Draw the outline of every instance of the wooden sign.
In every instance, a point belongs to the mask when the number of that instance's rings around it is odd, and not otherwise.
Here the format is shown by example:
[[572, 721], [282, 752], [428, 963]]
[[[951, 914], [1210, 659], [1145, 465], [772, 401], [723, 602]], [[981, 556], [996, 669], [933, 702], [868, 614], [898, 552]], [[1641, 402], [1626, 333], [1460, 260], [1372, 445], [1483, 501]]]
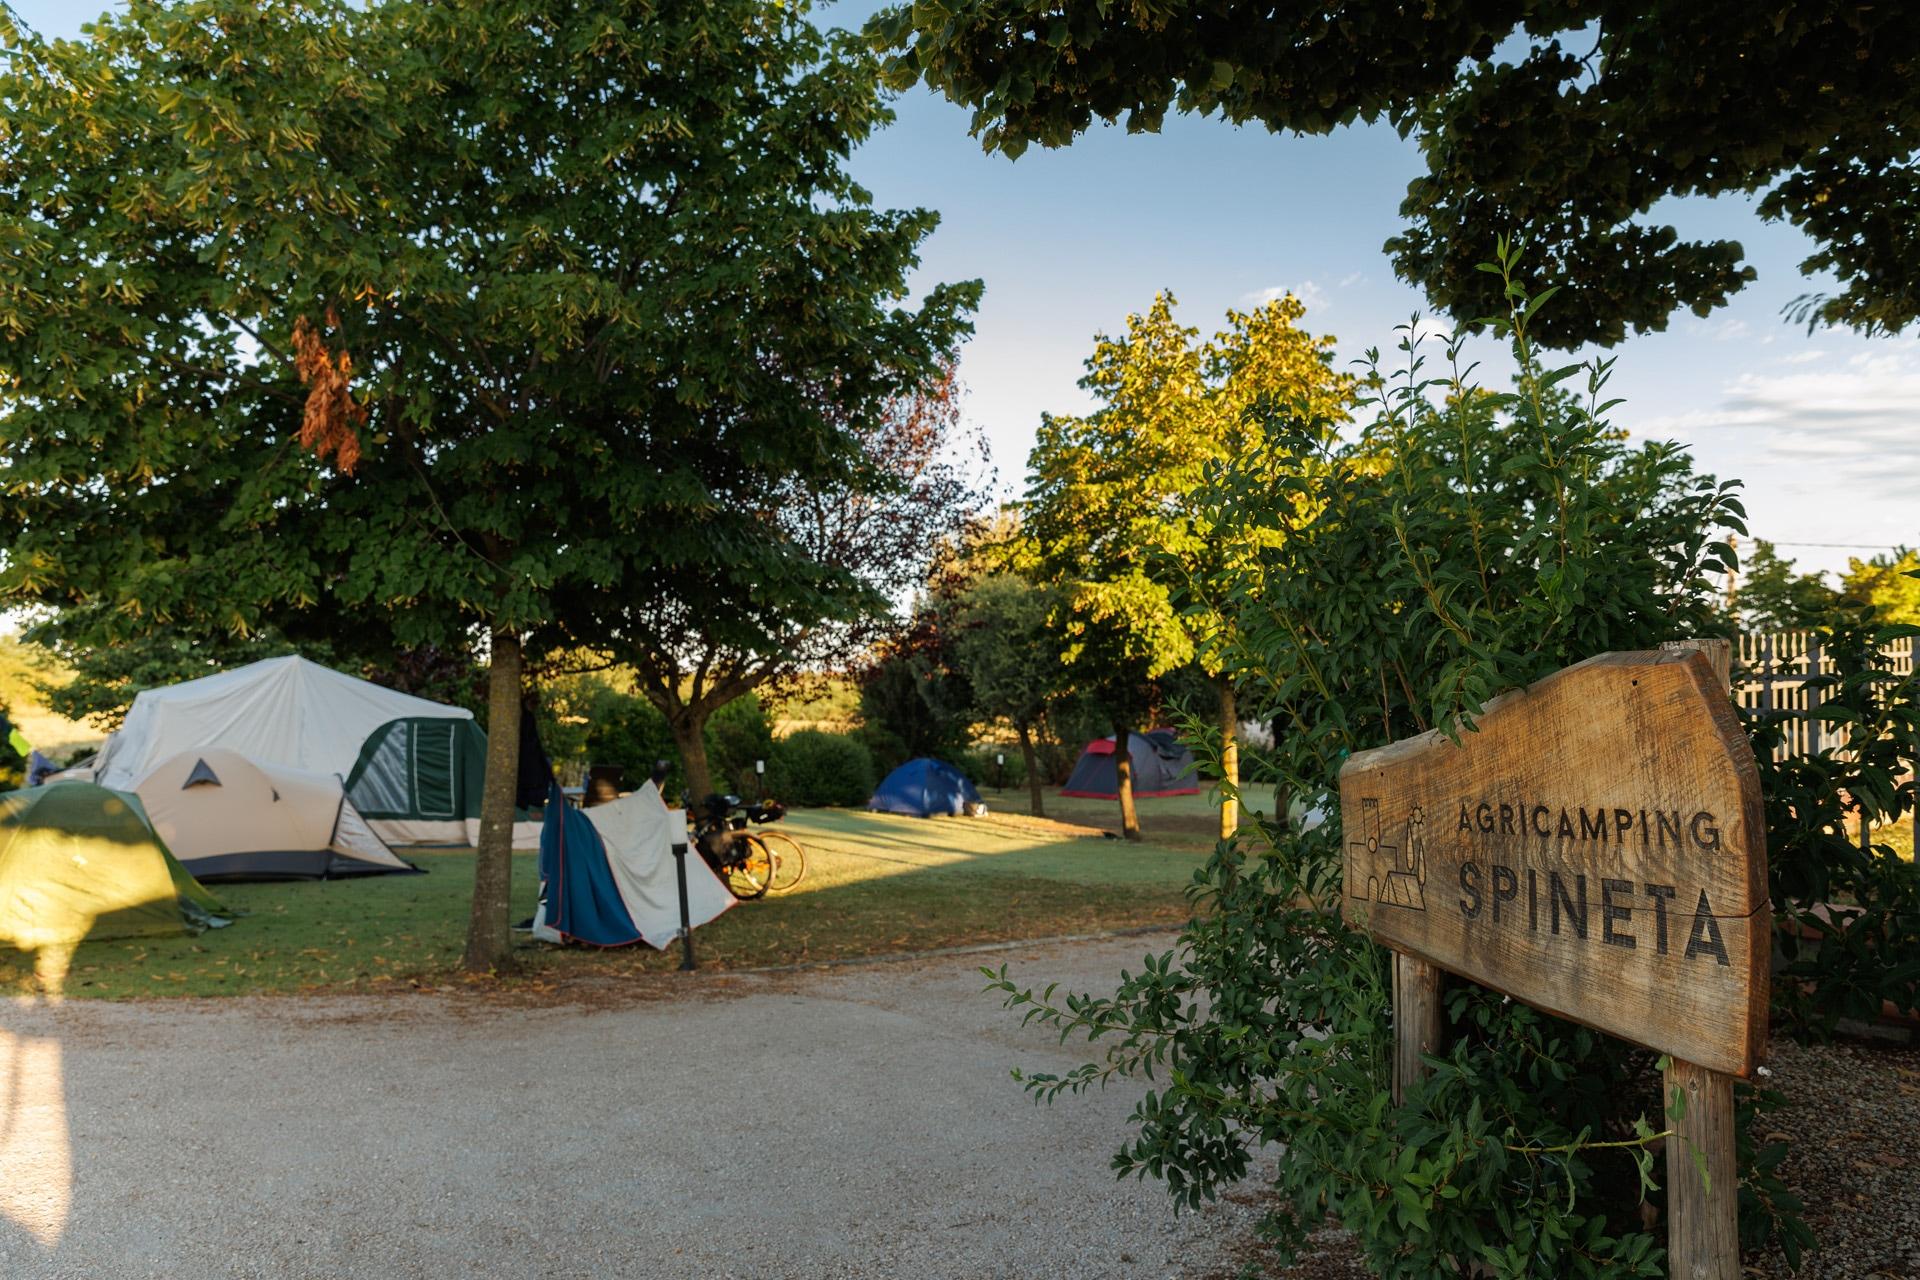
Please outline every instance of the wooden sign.
[[1398, 951], [1547, 1010], [1714, 1071], [1748, 1077], [1765, 1047], [1770, 945], [1763, 810], [1751, 748], [1710, 660], [1697, 650], [1603, 654], [1492, 702], [1457, 743], [1436, 732], [1351, 756], [1340, 775], [1347, 916]]

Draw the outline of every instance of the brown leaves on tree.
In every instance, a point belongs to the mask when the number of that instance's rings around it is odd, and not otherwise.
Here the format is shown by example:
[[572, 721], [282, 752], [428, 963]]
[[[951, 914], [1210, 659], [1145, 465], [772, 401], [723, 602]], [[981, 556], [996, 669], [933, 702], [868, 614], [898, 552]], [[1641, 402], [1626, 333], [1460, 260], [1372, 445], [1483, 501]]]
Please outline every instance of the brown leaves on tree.
[[[369, 415], [365, 406], [355, 401], [350, 393], [351, 357], [344, 351], [330, 353], [319, 332], [303, 314], [296, 319], [293, 331], [296, 370], [303, 385], [309, 387], [299, 439], [302, 446], [324, 461], [330, 457], [340, 473], [351, 476], [362, 452], [357, 428], [364, 425]], [[329, 308], [326, 317], [328, 327], [338, 327], [337, 315]]]

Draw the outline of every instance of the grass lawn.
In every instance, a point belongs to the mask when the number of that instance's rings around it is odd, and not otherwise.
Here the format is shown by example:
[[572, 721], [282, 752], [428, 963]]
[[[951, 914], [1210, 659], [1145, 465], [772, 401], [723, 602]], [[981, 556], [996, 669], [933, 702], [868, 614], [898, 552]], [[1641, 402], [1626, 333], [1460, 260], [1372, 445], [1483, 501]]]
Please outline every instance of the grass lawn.
[[[740, 905], [694, 934], [703, 968], [746, 968], [1156, 924], [1176, 924], [1188, 915], [1182, 890], [1204, 858], [1201, 850], [1162, 843], [1130, 845], [1065, 825], [1000, 814], [983, 819], [917, 819], [840, 810], [793, 812], [781, 826], [808, 848], [808, 876], [794, 892]], [[216, 885], [213, 890], [230, 905], [249, 913], [231, 926], [198, 937], [86, 943], [76, 952], [64, 988], [70, 997], [116, 998], [404, 988], [456, 982], [471, 887], [471, 853], [438, 850], [413, 856], [430, 874], [339, 881]], [[680, 957], [641, 946], [609, 951], [528, 944], [517, 952], [533, 982], [579, 973], [620, 975], [671, 970]], [[0, 950], [0, 993], [32, 990], [33, 957]], [[515, 855], [515, 920], [531, 915], [536, 891], [534, 854]]]
[[[1217, 837], [1220, 800], [1207, 789], [1193, 795], [1140, 799], [1135, 804], [1144, 837], [1151, 841], [1173, 847], [1212, 849]], [[1048, 788], [1042, 797], [1047, 818], [1118, 832], [1120, 823], [1118, 801], [1061, 796], [1056, 789]], [[983, 797], [992, 812], [1026, 814], [1031, 812], [1030, 795], [1026, 788], [983, 789]], [[1243, 797], [1243, 811], [1271, 807], [1271, 787], [1257, 787]]]

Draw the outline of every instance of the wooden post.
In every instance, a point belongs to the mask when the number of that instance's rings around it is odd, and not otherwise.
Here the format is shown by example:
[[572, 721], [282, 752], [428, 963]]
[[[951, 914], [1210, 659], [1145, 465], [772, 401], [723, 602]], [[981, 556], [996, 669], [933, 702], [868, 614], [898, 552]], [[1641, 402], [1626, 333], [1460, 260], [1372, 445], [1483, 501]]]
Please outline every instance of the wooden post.
[[[1739, 1280], [1738, 1183], [1733, 1076], [1670, 1057], [1663, 1079], [1669, 1126], [1675, 1133], [1666, 1146], [1669, 1235], [1669, 1280]], [[1670, 643], [1662, 647], [1705, 651], [1719, 680], [1731, 688], [1731, 653], [1727, 640], [1701, 640]], [[1671, 1113], [1678, 1104], [1684, 1112], [1677, 1120]]]
[[1417, 958], [1396, 951], [1394, 955], [1393, 984], [1393, 1003], [1395, 1034], [1393, 1088], [1395, 1103], [1402, 1102], [1409, 1085], [1426, 1077], [1428, 1070], [1422, 1059], [1422, 1054], [1436, 1054], [1442, 1048], [1444, 1022], [1441, 989], [1442, 970]]
[[[1675, 1132], [1665, 1146], [1669, 1228], [1668, 1276], [1673, 1280], [1739, 1280], [1738, 1188], [1732, 1076], [1671, 1058], [1664, 1080], [1669, 1126]], [[1684, 1099], [1684, 1115], [1676, 1119], [1671, 1115], [1677, 1095]], [[1694, 1153], [1704, 1157], [1705, 1179]]]

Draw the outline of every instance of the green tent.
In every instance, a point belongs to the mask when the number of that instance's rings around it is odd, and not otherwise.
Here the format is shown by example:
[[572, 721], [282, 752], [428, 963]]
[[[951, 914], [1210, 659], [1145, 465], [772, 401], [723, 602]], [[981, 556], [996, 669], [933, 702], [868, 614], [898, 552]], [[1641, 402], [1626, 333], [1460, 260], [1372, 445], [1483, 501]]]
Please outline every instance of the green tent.
[[82, 940], [174, 935], [230, 924], [233, 913], [182, 868], [151, 828], [136, 796], [85, 783], [62, 782], [22, 791], [0, 793], [0, 945], [29, 951], [76, 944]]
[[383, 833], [401, 843], [425, 843], [443, 839], [457, 843], [465, 840], [465, 819], [478, 819], [485, 773], [486, 735], [472, 719], [409, 717], [386, 722], [368, 736], [345, 782], [347, 795], [361, 815], [382, 827]]

